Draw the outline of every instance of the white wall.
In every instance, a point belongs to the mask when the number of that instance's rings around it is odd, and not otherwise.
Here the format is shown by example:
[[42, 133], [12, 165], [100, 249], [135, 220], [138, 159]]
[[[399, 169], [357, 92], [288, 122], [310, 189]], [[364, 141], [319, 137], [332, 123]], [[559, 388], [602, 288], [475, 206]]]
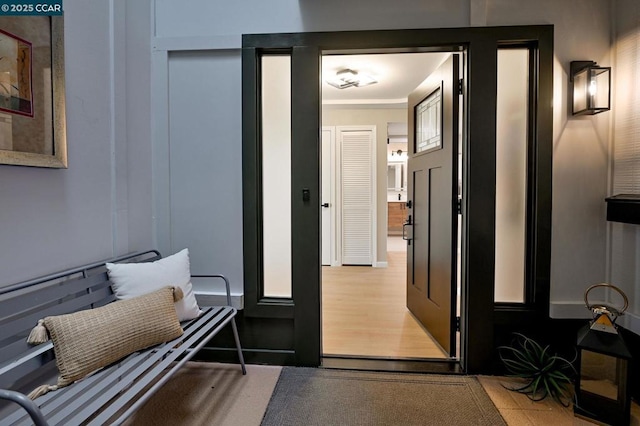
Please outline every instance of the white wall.
[[[149, 123], [149, 79], [139, 77], [149, 62], [149, 2], [131, 2], [121, 0], [88, 2], [77, 0], [66, 0], [64, 4], [67, 138], [69, 168], [65, 170], [20, 167], [0, 165], [0, 287], [138, 249], [151, 248], [152, 242], [149, 201], [143, 195], [151, 186]], [[134, 137], [138, 143], [129, 145], [129, 139]], [[128, 13], [136, 16], [135, 20], [126, 19]]]

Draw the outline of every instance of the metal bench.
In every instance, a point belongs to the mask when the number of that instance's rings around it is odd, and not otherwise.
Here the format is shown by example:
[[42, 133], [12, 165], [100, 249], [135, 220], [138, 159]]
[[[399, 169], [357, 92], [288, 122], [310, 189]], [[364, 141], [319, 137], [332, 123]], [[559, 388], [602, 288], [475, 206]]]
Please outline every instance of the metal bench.
[[[229, 281], [222, 275], [207, 276], [224, 280], [228, 306], [202, 307], [203, 315], [193, 320], [181, 323], [185, 333], [177, 339], [136, 353], [73, 384], [42, 396], [33, 401], [26, 397], [26, 393], [42, 383], [54, 383], [57, 373], [52, 342], [33, 347], [25, 342], [30, 330], [40, 318], [103, 306], [115, 300], [106, 270], [104, 261], [0, 289], [0, 425], [39, 425], [121, 424], [143, 404], [213, 337], [230, 322], [232, 328], [243, 375], [246, 370], [235, 321], [236, 309], [232, 307]], [[108, 262], [147, 262], [161, 259], [160, 253], [155, 250], [112, 259]]]

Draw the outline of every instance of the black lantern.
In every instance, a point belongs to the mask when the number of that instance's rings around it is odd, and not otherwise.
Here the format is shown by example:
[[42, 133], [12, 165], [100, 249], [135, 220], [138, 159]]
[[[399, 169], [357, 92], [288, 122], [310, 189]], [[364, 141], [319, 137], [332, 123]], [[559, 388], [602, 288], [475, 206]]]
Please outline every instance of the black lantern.
[[573, 61], [570, 65], [570, 80], [572, 84], [572, 115], [592, 115], [610, 110], [611, 92], [611, 67], [601, 67], [592, 61]]
[[[618, 316], [622, 315], [628, 306], [628, 300], [625, 294], [617, 287], [607, 284], [597, 284], [588, 288], [585, 294], [585, 302], [588, 308], [593, 312], [594, 318], [590, 323], [579, 331], [577, 340], [578, 354], [578, 377], [576, 381], [574, 412], [576, 416], [590, 419], [603, 423], [614, 425], [628, 425], [630, 420], [630, 410], [631, 400], [629, 387], [631, 355], [622, 337], [618, 332], [615, 322]], [[624, 306], [619, 310], [605, 304], [597, 304], [591, 305], [588, 300], [588, 293], [595, 288], [607, 288], [618, 292], [624, 300]]]

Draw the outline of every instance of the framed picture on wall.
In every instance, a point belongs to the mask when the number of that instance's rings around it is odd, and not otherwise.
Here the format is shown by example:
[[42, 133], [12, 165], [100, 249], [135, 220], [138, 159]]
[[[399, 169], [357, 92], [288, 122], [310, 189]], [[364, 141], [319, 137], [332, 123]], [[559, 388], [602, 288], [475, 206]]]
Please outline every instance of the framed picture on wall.
[[0, 111], [33, 117], [33, 94], [31, 82], [32, 70], [32, 43], [17, 36], [0, 29]]
[[63, 16], [0, 16], [0, 164], [56, 168], [67, 168], [64, 80], [63, 21]]

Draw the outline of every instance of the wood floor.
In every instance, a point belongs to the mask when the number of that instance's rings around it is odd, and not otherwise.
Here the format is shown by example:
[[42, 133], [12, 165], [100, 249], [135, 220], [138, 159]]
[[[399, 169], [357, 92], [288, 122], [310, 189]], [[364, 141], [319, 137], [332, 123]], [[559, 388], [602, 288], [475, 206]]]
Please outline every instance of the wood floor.
[[409, 312], [406, 307], [406, 251], [388, 252], [388, 268], [376, 268], [365, 266], [322, 267], [322, 341], [324, 354], [371, 357], [410, 358], [446, 358], [446, 354]]

